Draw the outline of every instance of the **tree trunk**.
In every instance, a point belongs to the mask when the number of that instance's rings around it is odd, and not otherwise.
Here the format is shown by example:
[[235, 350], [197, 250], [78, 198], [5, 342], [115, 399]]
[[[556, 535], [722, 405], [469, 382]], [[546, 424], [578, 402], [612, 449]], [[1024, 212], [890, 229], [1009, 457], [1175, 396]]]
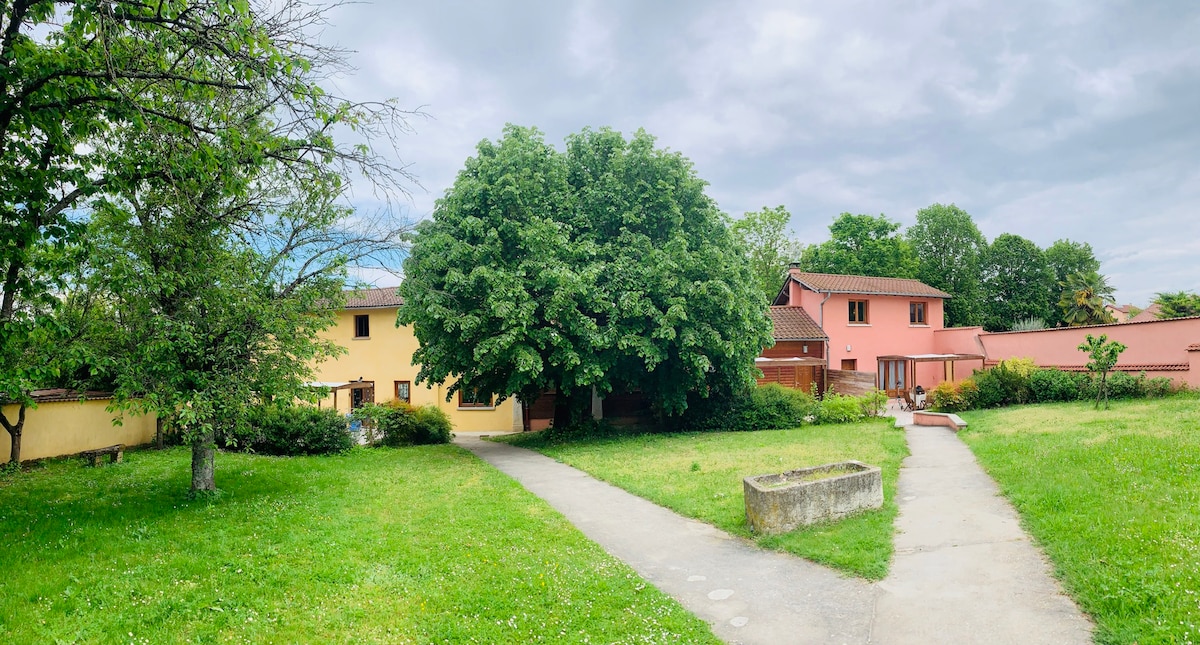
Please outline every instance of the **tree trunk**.
[[10, 463], [20, 464], [21, 460], [21, 446], [23, 430], [27, 408], [26, 404], [22, 403], [19, 408], [17, 421], [13, 423], [10, 422], [0, 409], [0, 423], [9, 434], [11, 439], [10, 448]]
[[553, 427], [560, 429], [576, 424], [589, 415], [591, 401], [590, 396], [590, 389], [588, 389], [585, 396], [576, 391], [569, 393], [559, 392], [556, 396], [554, 412]]
[[159, 415], [156, 419], [156, 448], [161, 451], [164, 447], [164, 426], [162, 417]]
[[199, 434], [192, 442], [192, 475], [191, 490], [193, 494], [204, 492], [215, 492], [215, 432], [211, 429]]

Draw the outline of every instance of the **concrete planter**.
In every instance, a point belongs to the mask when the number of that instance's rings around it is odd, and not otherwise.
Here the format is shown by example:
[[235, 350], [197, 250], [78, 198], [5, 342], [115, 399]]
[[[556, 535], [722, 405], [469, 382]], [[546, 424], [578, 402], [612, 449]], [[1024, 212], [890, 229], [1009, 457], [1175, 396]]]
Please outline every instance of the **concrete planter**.
[[881, 469], [854, 460], [772, 474], [744, 478], [744, 495], [747, 519], [755, 532], [771, 534], [790, 531], [800, 526], [841, 518], [861, 510], [880, 508], [883, 502]]

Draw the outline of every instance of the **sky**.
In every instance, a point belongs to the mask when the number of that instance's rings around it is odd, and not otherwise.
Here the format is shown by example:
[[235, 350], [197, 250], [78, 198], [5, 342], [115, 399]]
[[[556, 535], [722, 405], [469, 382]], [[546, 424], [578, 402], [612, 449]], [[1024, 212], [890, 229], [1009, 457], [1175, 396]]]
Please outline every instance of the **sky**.
[[401, 107], [419, 111], [397, 143], [397, 157], [417, 178], [402, 215], [427, 218], [481, 139], [498, 140], [506, 123], [537, 127], [560, 149], [567, 134], [605, 126], [630, 134], [642, 127], [664, 146], [689, 158], [722, 210], [735, 217], [766, 206], [784, 205], [792, 214], [791, 233], [806, 244], [827, 240], [829, 223], [841, 212], [883, 214], [907, 227], [924, 205], [950, 202], [969, 212], [988, 240], [1004, 232], [1025, 236], [1044, 248], [1062, 238], [1091, 244], [1120, 302], [1147, 305], [1156, 292], [1200, 289], [1200, 4], [1189, 0], [1155, 2], [938, 0], [881, 2], [659, 1], [391, 2], [381, 0], [335, 7], [320, 40], [347, 48], [354, 72], [332, 79], [332, 89], [353, 100], [395, 99]]

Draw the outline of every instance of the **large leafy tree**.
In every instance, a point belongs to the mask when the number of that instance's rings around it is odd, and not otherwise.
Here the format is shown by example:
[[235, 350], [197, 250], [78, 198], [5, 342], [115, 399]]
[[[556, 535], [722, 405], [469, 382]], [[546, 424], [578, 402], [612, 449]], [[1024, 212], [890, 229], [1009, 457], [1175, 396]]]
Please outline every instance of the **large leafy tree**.
[[918, 211], [915, 224], [907, 229], [906, 237], [917, 259], [916, 277], [924, 283], [950, 293], [953, 297], [945, 303], [946, 325], [951, 326], [969, 326], [982, 324], [983, 315], [983, 297], [980, 277], [981, 257], [988, 244], [968, 213], [954, 205], [934, 204]]
[[830, 226], [830, 239], [820, 244], [808, 247], [801, 259], [801, 267], [806, 271], [871, 276], [909, 278], [914, 277], [917, 266], [916, 258], [907, 240], [899, 233], [900, 225], [883, 215], [877, 217], [868, 215], [841, 213]]
[[1076, 326], [1111, 323], [1116, 321], [1104, 306], [1113, 302], [1114, 288], [1108, 284], [1106, 277], [1096, 272], [1089, 273], [1076, 273], [1069, 276], [1065, 282], [1059, 285], [1063, 292], [1057, 305], [1063, 322], [1070, 326]]
[[757, 282], [765, 298], [769, 300], [775, 296], [783, 282], [783, 277], [789, 264], [799, 261], [805, 246], [788, 235], [787, 228], [792, 215], [781, 205], [773, 208], [765, 207], [759, 211], [745, 213], [743, 217], [732, 222], [730, 226], [731, 233], [742, 245], [744, 251], [749, 260]]
[[[365, 169], [389, 191], [405, 178], [364, 147], [338, 147], [331, 132], [345, 126], [369, 136], [403, 121], [392, 106], [350, 105], [323, 91], [318, 82], [338, 53], [313, 44], [307, 32], [322, 20], [321, 12], [296, 0], [248, 2], [194, 0], [146, 4], [122, 1], [82, 2], [24, 2], [7, 5], [7, 35], [19, 44], [2, 52], [10, 75], [23, 88], [10, 94], [15, 123], [31, 120], [23, 110], [37, 108], [26, 135], [46, 138], [37, 161], [47, 170], [10, 196], [6, 217], [20, 224], [6, 230], [8, 274], [4, 295], [20, 302], [46, 301], [63, 282], [42, 258], [79, 240], [83, 226], [65, 216], [69, 209], [93, 204], [96, 259], [88, 284], [100, 299], [114, 304], [123, 351], [113, 360], [119, 406], [157, 412], [176, 421], [193, 447], [193, 490], [213, 490], [213, 439], [217, 425], [237, 425], [240, 406], [251, 400], [292, 395], [309, 361], [325, 351], [312, 333], [329, 319], [320, 314], [341, 281], [338, 273], [355, 251], [336, 225], [347, 213], [330, 205], [344, 186], [342, 174], [352, 168]], [[28, 159], [9, 153], [2, 171], [21, 176]], [[10, 377], [7, 391], [27, 390], [34, 378], [14, 385]], [[38, 184], [56, 200], [36, 200]], [[37, 40], [21, 35], [34, 31], [50, 32]]]
[[413, 362], [421, 364], [418, 380], [441, 383], [456, 377], [448, 393], [464, 388], [530, 402], [551, 388], [559, 394], [556, 424], [579, 419], [587, 409], [593, 388], [601, 394], [638, 389], [648, 396], [660, 414], [682, 413], [690, 393], [710, 394], [752, 384], [754, 357], [771, 341], [765, 309], [746, 259], [739, 253], [722, 217], [686, 158], [654, 147], [654, 138], [639, 130], [630, 140], [611, 130], [585, 130], [568, 138], [565, 154], [546, 144], [538, 131], [509, 125], [498, 142], [483, 141], [435, 209], [433, 219], [420, 225], [405, 270], [398, 324], [410, 324], [421, 343]]
[[[1100, 273], [1100, 261], [1095, 257], [1092, 247], [1087, 243], [1081, 243], [1066, 239], [1059, 239], [1045, 249], [1044, 254], [1047, 265], [1051, 272], [1054, 286], [1051, 292], [1052, 302], [1056, 304], [1074, 295], [1069, 293], [1068, 283], [1073, 275], [1080, 274], [1087, 276]], [[1049, 326], [1056, 326], [1069, 323], [1064, 318], [1064, 309], [1060, 306], [1053, 306], [1046, 321]]]
[[1200, 295], [1185, 291], [1169, 292], [1157, 293], [1153, 302], [1161, 307], [1157, 318], [1165, 319], [1194, 316], [1200, 316]]
[[1032, 241], [1016, 235], [1005, 233], [995, 238], [984, 253], [981, 267], [982, 285], [984, 293], [984, 328], [989, 331], [1007, 331], [1020, 320], [1031, 318], [1048, 319], [1050, 312], [1050, 296], [1052, 292], [1053, 278], [1042, 251]]

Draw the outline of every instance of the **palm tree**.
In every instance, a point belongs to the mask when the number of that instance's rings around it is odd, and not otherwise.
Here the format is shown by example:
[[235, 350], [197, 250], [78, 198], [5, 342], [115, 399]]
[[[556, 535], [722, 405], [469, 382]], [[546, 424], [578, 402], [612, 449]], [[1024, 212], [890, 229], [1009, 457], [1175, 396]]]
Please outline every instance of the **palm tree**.
[[1066, 281], [1059, 283], [1063, 290], [1058, 304], [1064, 313], [1064, 320], [1070, 326], [1075, 326], [1110, 323], [1116, 321], [1105, 308], [1105, 304], [1114, 302], [1115, 289], [1107, 282], [1106, 277], [1094, 271], [1085, 273], [1079, 272], [1069, 275]]

